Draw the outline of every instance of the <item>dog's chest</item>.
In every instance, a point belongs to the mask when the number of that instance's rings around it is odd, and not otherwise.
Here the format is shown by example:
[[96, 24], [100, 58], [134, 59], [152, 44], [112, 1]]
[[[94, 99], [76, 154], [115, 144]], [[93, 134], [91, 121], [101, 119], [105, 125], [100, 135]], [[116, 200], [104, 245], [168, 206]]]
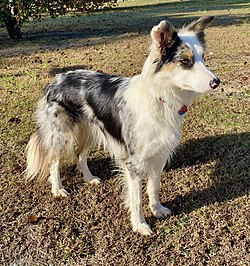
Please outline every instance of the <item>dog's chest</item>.
[[143, 127], [142, 133], [139, 139], [140, 146], [143, 147], [144, 153], [146, 153], [149, 158], [163, 152], [164, 153], [171, 154], [175, 149], [179, 143], [180, 137], [180, 128], [179, 123], [172, 124], [172, 121], [161, 121], [157, 120], [151, 121], [148, 119]]

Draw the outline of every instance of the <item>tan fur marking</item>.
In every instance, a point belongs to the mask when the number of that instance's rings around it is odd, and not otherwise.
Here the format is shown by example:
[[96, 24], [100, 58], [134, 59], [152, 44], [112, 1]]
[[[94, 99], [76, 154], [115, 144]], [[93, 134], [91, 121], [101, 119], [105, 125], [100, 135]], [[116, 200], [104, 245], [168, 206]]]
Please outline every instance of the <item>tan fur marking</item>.
[[180, 55], [184, 58], [193, 59], [194, 55], [192, 49], [187, 49]]
[[167, 63], [169, 64], [165, 64], [161, 69], [161, 71], [168, 72], [170, 72], [179, 64], [175, 63]]

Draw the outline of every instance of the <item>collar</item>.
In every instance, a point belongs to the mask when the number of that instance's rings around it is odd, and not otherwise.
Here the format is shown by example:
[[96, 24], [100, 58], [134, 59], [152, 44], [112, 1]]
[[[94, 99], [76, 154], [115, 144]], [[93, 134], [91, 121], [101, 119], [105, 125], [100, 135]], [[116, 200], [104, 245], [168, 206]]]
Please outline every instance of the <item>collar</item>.
[[181, 109], [178, 110], [178, 114], [182, 116], [183, 115], [188, 111], [188, 109], [186, 105], [184, 103], [181, 108]]
[[[178, 114], [181, 116], [185, 114], [188, 110], [188, 108], [184, 103], [181, 108], [181, 109], [178, 110]], [[160, 97], [159, 100], [161, 103], [166, 103], [163, 98]]]

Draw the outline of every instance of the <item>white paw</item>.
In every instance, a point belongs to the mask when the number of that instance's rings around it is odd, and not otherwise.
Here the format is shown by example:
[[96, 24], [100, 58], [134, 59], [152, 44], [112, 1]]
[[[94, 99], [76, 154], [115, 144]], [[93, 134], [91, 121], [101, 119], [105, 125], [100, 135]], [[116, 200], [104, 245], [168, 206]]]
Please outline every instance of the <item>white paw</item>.
[[97, 185], [101, 183], [101, 179], [97, 178], [99, 177], [94, 176], [90, 179], [88, 180], [90, 181], [86, 181], [90, 184], [92, 184]]
[[153, 209], [152, 207], [152, 212], [155, 217], [158, 218], [165, 218], [170, 215], [171, 215], [171, 210], [159, 204], [157, 207], [158, 208]]
[[150, 228], [150, 226], [146, 223], [142, 223], [138, 224], [134, 226], [133, 227], [133, 231], [136, 232], [137, 232], [143, 235], [148, 236], [153, 234], [153, 232]]
[[67, 197], [69, 194], [65, 189], [61, 188], [62, 189], [56, 188], [58, 189], [52, 189], [52, 193], [54, 197]]

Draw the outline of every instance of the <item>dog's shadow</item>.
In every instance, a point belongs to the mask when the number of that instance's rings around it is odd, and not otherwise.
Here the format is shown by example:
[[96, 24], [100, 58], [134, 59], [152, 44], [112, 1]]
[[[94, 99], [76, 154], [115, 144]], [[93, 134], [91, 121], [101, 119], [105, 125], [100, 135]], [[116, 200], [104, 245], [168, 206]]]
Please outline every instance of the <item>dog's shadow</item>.
[[[200, 139], [191, 140], [180, 146], [170, 168], [170, 169], [175, 170], [185, 167], [196, 166], [210, 162], [215, 162], [211, 174], [211, 176], [213, 185], [200, 191], [190, 192], [183, 195], [179, 195], [173, 200], [169, 202], [164, 202], [163, 205], [168, 206], [173, 210], [174, 214], [179, 214], [183, 212], [189, 213], [204, 206], [212, 204], [216, 202], [223, 202], [246, 195], [250, 190], [250, 159], [249, 155], [250, 147], [250, 133], [246, 132], [246, 133], [227, 135], [222, 135]], [[167, 167], [164, 171], [168, 171]]]
[[[92, 174], [100, 179], [102, 183], [105, 183], [105, 181], [112, 179], [116, 174], [114, 170], [115, 169], [115, 165], [113, 161], [110, 157], [107, 157], [107, 154], [103, 153], [100, 152], [96, 159], [95, 157], [90, 156], [93, 158], [88, 159], [88, 166]], [[63, 182], [68, 191], [78, 193], [81, 188], [82, 188], [84, 181], [84, 179], [82, 175], [78, 169], [75, 163], [74, 163], [70, 165], [65, 164], [62, 168], [62, 176], [65, 176]]]
[[88, 70], [89, 68], [85, 65], [71, 65], [73, 66], [58, 67], [54, 67], [50, 69], [49, 74], [50, 76], [54, 77], [55, 75], [65, 73], [69, 71], [74, 71], [80, 69], [84, 70]]
[[[170, 208], [174, 214], [187, 213], [191, 212], [204, 206], [233, 199], [247, 194], [250, 190], [250, 160], [249, 156], [250, 144], [250, 133], [246, 133], [227, 135], [222, 135], [200, 139], [193, 139], [181, 145], [178, 149], [176, 155], [173, 159], [170, 167], [166, 166], [164, 170], [166, 173], [170, 170], [176, 170], [192, 166], [198, 167], [209, 162], [214, 162], [214, 166], [210, 175], [213, 185], [207, 188], [195, 192], [191, 191], [185, 194], [177, 195], [172, 201], [162, 202], [162, 204]], [[113, 172], [114, 168], [114, 163], [110, 158], [103, 155], [89, 160], [88, 164], [92, 173], [100, 178], [104, 182], [113, 178], [116, 174]], [[73, 177], [66, 186], [71, 190], [78, 191], [82, 185], [82, 176], [76, 177], [74, 168], [68, 168], [68, 175]]]

